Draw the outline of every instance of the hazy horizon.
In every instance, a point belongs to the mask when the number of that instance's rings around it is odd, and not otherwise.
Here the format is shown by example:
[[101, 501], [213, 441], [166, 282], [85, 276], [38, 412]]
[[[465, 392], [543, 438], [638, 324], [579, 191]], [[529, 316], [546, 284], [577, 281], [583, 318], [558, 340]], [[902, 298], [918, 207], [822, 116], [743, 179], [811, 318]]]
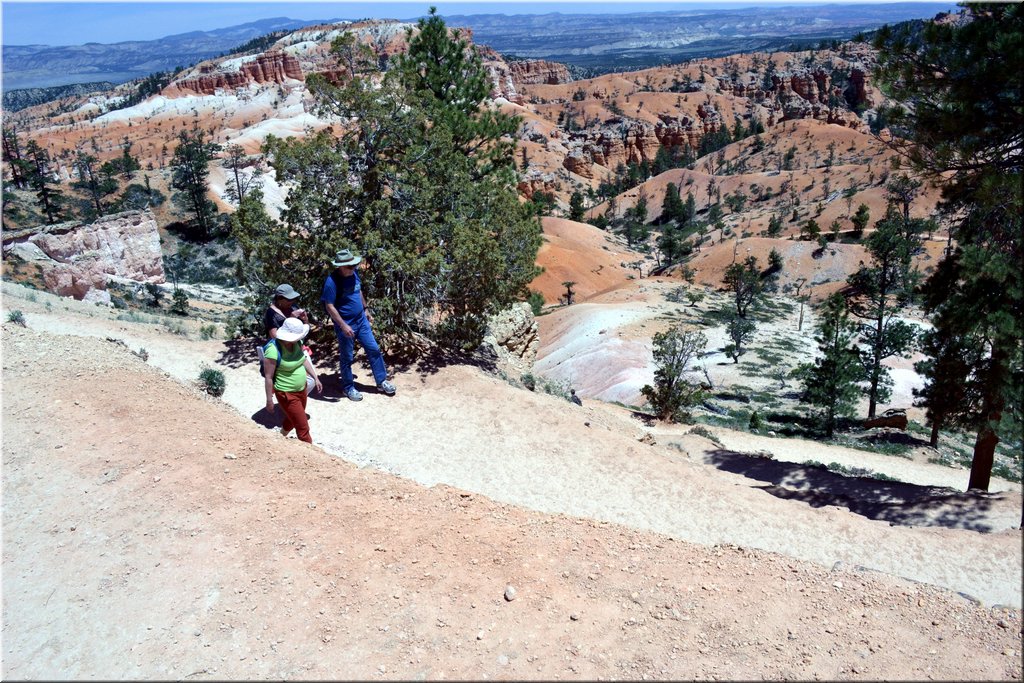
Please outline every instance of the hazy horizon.
[[889, 4], [956, 5], [952, 3], [919, 1], [891, 2], [884, 0], [861, 0], [857, 2], [825, 2], [810, 0], [759, 0], [743, 2], [592, 2], [588, 1], [530, 2], [476, 2], [301, 2], [297, 3], [253, 2], [2, 2], [2, 44], [64, 46], [92, 43], [111, 44], [120, 42], [152, 40], [193, 31], [209, 31], [271, 18], [282, 17], [298, 20], [351, 20], [367, 18], [415, 19], [426, 14], [430, 6], [436, 6], [442, 16], [493, 14], [544, 14], [556, 12], [567, 14], [635, 13], [681, 10], [722, 10], [764, 6], [866, 5]]

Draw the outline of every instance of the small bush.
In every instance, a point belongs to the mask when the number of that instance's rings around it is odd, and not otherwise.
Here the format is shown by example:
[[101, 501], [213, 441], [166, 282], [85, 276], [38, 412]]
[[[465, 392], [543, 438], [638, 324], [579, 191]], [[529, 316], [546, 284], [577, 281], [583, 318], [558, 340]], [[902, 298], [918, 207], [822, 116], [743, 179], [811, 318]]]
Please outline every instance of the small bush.
[[527, 302], [530, 306], [534, 316], [538, 316], [542, 314], [545, 301], [543, 295], [538, 292], [531, 291], [527, 299]]
[[24, 315], [22, 311], [18, 310], [13, 310], [8, 314], [7, 321], [25, 327], [26, 323]]
[[763, 423], [757, 411], [755, 409], [750, 415], [748, 427], [750, 431], [760, 431], [763, 427]]
[[189, 299], [186, 293], [180, 289], [174, 289], [172, 297], [172, 303], [170, 310], [172, 313], [185, 316], [188, 315], [189, 309]]
[[188, 335], [187, 328], [181, 323], [177, 321], [166, 321], [162, 324], [164, 328], [173, 334], [180, 336], [187, 337]]
[[536, 387], [536, 380], [534, 376], [530, 373], [526, 373], [521, 376], [521, 381], [524, 387], [531, 391], [535, 391]]
[[200, 328], [200, 337], [204, 340], [216, 339], [217, 335], [217, 327], [212, 324], [208, 324], [210, 325], [205, 325]]
[[210, 368], [205, 368], [199, 375], [199, 382], [202, 388], [208, 393], [213, 396], [218, 397], [222, 396], [226, 388], [226, 384], [224, 376], [222, 372], [218, 370]]

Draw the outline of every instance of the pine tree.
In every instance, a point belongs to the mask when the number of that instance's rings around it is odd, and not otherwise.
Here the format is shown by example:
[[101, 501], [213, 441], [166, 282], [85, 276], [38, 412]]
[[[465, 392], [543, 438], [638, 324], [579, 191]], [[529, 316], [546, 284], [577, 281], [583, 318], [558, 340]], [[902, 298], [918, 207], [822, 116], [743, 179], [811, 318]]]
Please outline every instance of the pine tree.
[[916, 240], [906, 238], [899, 213], [893, 208], [876, 224], [876, 228], [866, 241], [866, 247], [872, 258], [872, 264], [863, 266], [848, 278], [848, 290], [853, 314], [865, 321], [860, 327], [863, 350], [862, 354], [867, 382], [866, 393], [869, 399], [868, 418], [874, 418], [878, 402], [886, 402], [890, 397], [892, 384], [889, 371], [883, 364], [884, 359], [898, 355], [903, 356], [911, 350], [916, 336], [914, 326], [897, 318], [899, 311], [905, 306], [910, 294], [907, 289], [908, 275], [911, 265], [911, 257], [916, 247]]
[[61, 216], [60, 211], [63, 195], [55, 185], [50, 167], [51, 162], [48, 152], [40, 147], [33, 139], [26, 147], [27, 156], [31, 161], [32, 166], [28, 179], [29, 185], [36, 193], [40, 207], [47, 218], [47, 222], [51, 224], [59, 222]]
[[32, 166], [30, 161], [22, 157], [19, 140], [16, 130], [5, 126], [2, 130], [2, 159], [10, 165], [12, 181], [18, 189], [26, 189]]
[[102, 193], [101, 195], [100, 180], [95, 165], [97, 161], [96, 157], [79, 150], [76, 157], [75, 164], [79, 178], [77, 185], [82, 186], [87, 189], [92, 199], [95, 210], [97, 216], [103, 215], [104, 211], [101, 201]]
[[969, 487], [987, 490], [1006, 406], [1013, 401], [1024, 336], [1024, 275], [1020, 264], [1024, 261], [1024, 145], [1020, 144], [1024, 121], [1021, 93], [1024, 89], [1024, 77], [1019, 66], [1024, 50], [1024, 6], [1015, 3], [966, 5], [962, 21], [926, 24], [918, 30], [885, 27], [875, 35], [879, 56], [878, 78], [898, 100], [909, 104], [884, 111], [894, 135], [889, 142], [918, 170], [943, 185], [944, 207], [954, 223], [950, 234], [954, 245], [925, 285], [926, 311], [933, 315], [945, 334], [968, 335], [984, 340], [984, 356], [973, 372], [980, 386], [980, 409]]
[[193, 215], [197, 232], [201, 239], [208, 239], [214, 236], [215, 228], [216, 206], [207, 198], [209, 169], [208, 165], [220, 148], [218, 144], [206, 142], [204, 131], [197, 129], [180, 132], [172, 163], [173, 168], [172, 187], [183, 192], [184, 196], [181, 202]]
[[914, 390], [915, 406], [926, 407], [926, 417], [931, 426], [930, 445], [937, 448], [940, 429], [953, 427], [969, 429], [976, 429], [978, 425], [981, 393], [975, 370], [981, 366], [984, 359], [984, 341], [967, 334], [956, 334], [949, 326], [941, 323], [921, 336], [920, 350], [927, 358], [914, 364], [915, 371], [926, 378], [925, 387]]
[[125, 179], [129, 179], [132, 173], [141, 169], [141, 165], [131, 153], [132, 144], [127, 136], [125, 136], [122, 143], [122, 155], [119, 161], [120, 170]]
[[233, 143], [224, 148], [225, 153], [221, 161], [222, 166], [229, 172], [229, 181], [224, 193], [225, 198], [236, 204], [240, 204], [248, 192], [262, 185], [261, 172], [257, 168], [247, 174], [245, 170], [250, 164], [249, 159], [242, 147]]
[[665, 195], [662, 206], [661, 222], [675, 221], [678, 224], [682, 224], [684, 206], [680, 194], [679, 189], [675, 184], [671, 182], [667, 184]]
[[856, 333], [855, 325], [850, 321], [846, 299], [837, 293], [830, 296], [823, 305], [816, 339], [821, 356], [811, 364], [804, 364], [797, 370], [803, 385], [801, 401], [820, 408], [820, 415], [828, 438], [833, 437], [838, 417], [852, 414], [859, 391], [857, 383], [861, 377], [859, 355], [853, 344]]
[[569, 219], [575, 221], [582, 221], [585, 215], [584, 198], [582, 193], [578, 190], [575, 190], [570, 197], [570, 208]]
[[749, 308], [757, 299], [763, 291], [763, 286], [757, 258], [749, 255], [743, 263], [734, 263], [726, 269], [723, 281], [732, 294], [734, 300], [736, 316], [742, 319], [746, 319]]

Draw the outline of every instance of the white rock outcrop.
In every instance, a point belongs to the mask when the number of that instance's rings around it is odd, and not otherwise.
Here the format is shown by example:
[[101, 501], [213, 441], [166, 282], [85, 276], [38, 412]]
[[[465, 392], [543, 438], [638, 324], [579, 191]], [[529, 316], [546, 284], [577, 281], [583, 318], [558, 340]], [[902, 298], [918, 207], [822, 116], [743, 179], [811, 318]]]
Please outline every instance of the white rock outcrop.
[[16, 258], [37, 265], [48, 290], [61, 296], [71, 296], [77, 299], [109, 303], [108, 282], [111, 277], [122, 278], [138, 282], [162, 283], [165, 279], [157, 224], [152, 213], [147, 210], [126, 212], [105, 216], [93, 223], [68, 222], [5, 233], [3, 237], [3, 259]]
[[538, 326], [529, 303], [520, 302], [491, 317], [482, 345], [496, 358], [499, 367], [521, 373], [530, 371], [537, 356], [539, 345]]

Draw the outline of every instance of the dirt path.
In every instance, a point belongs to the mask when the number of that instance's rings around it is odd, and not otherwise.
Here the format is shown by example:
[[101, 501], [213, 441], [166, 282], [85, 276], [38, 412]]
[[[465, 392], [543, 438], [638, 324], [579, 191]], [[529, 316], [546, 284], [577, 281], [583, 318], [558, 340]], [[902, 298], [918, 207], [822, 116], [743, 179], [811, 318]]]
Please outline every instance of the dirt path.
[[[30, 329], [5, 324], [3, 332], [4, 677], [379, 678], [959, 678], [1020, 678], [1020, 610], [989, 605], [1020, 606], [1021, 531], [981, 533], [953, 526], [996, 527], [1021, 506], [1019, 492], [998, 494], [985, 504], [947, 496], [927, 502], [891, 500], [895, 521], [855, 512], [846, 477], [786, 469], [790, 482], [776, 483], [744, 455], [745, 471], [734, 467], [740, 442], [721, 447], [682, 428], [649, 429], [620, 408], [592, 404], [580, 409], [552, 396], [531, 394], [463, 365], [400, 374], [396, 399], [370, 394], [361, 402], [311, 400], [309, 411], [318, 447], [309, 447], [261, 425], [259, 376], [254, 367], [224, 368], [229, 389], [221, 402], [182, 385], [219, 358], [223, 343], [189, 340], [145, 324], [111, 320], [104, 310], [17, 292], [4, 285], [4, 310], [23, 309]], [[148, 365], [103, 336], [148, 349]], [[981, 606], [945, 590], [895, 576], [951, 587], [984, 601]], [[854, 490], [877, 501], [880, 490]], [[805, 497], [810, 489], [830, 502]]]

